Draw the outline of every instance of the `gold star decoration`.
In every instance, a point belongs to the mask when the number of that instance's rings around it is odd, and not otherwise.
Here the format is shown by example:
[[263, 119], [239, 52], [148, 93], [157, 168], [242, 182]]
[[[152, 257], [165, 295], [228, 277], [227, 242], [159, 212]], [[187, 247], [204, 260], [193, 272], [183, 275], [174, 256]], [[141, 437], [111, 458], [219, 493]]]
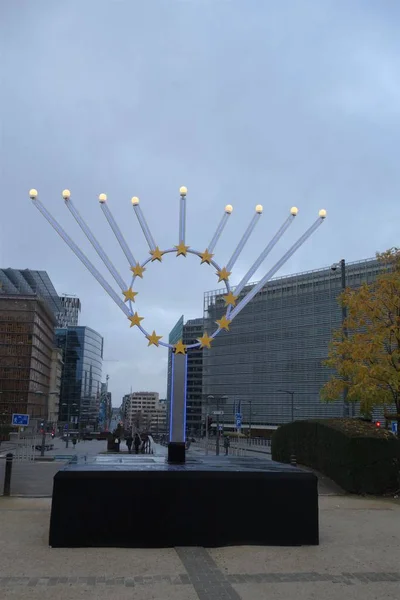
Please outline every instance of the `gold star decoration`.
[[179, 244], [180, 245], [175, 246], [175, 247], [177, 251], [177, 256], [182, 255], [186, 257], [187, 251], [189, 248], [189, 246], [186, 246], [182, 240]]
[[186, 354], [186, 345], [183, 344], [182, 340], [179, 340], [174, 346], [174, 350], [175, 354]]
[[131, 323], [130, 327], [132, 327], [136, 325], [139, 326], [141, 321], [143, 320], [143, 317], [140, 317], [136, 311], [134, 314], [135, 315], [130, 316], [129, 319]]
[[137, 277], [143, 278], [143, 273], [146, 269], [143, 267], [138, 263], [133, 267], [131, 267], [131, 270], [134, 275], [135, 276], [139, 276]]
[[238, 296], [235, 296], [231, 290], [228, 294], [223, 296], [223, 297], [225, 301], [225, 306], [230, 306], [228, 305], [235, 306]]
[[201, 260], [201, 264], [205, 263], [210, 264], [214, 254], [211, 254], [207, 249], [202, 253], [200, 253]]
[[197, 339], [200, 343], [200, 347], [202, 348], [206, 347], [207, 348], [211, 348], [211, 344], [213, 340], [213, 338], [209, 336], [207, 332], [204, 332], [203, 336]]
[[225, 329], [223, 330], [229, 331], [229, 326], [231, 322], [232, 321], [228, 319], [226, 315], [222, 315], [224, 316], [219, 320], [216, 321], [220, 329]]
[[124, 301], [126, 302], [129, 300], [135, 302], [135, 297], [138, 293], [133, 291], [131, 287], [127, 290], [122, 292], [125, 298]]
[[161, 336], [157, 336], [155, 331], [153, 329], [153, 333], [151, 335], [147, 335], [146, 337], [148, 340], [148, 346], [152, 345], [159, 346], [159, 340], [163, 337]]
[[229, 276], [230, 276], [231, 272], [227, 271], [226, 267], [224, 267], [218, 271], [217, 270], [217, 274], [219, 278], [218, 280], [219, 282], [228, 280]]
[[162, 257], [164, 253], [164, 252], [160, 250], [158, 246], [156, 246], [156, 248], [154, 250], [150, 251], [150, 253], [152, 257], [151, 261], [157, 260], [160, 262], [162, 261]]

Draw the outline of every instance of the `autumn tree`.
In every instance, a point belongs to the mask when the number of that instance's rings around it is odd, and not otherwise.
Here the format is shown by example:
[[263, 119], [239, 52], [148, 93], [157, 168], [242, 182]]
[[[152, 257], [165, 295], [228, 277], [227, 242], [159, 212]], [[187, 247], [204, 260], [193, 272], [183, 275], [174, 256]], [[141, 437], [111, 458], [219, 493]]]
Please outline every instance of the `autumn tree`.
[[398, 424], [398, 432], [400, 436], [400, 249], [394, 248], [376, 256], [382, 267], [382, 273], [373, 284], [364, 284], [356, 289], [346, 289], [339, 300], [347, 307], [347, 317], [341, 328], [335, 333], [325, 365], [334, 369], [336, 373], [323, 387], [321, 393], [322, 398], [328, 401], [338, 400], [342, 393], [347, 389], [347, 401], [352, 402], [359, 401], [362, 414], [370, 414], [375, 406], [389, 407], [390, 412]]

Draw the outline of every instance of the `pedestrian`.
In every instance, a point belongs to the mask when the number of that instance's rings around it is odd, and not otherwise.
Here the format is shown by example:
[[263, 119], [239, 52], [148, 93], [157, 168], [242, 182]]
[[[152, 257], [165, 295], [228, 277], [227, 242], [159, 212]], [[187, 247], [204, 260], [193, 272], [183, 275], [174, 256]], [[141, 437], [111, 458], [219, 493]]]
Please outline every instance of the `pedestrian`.
[[76, 447], [77, 439], [75, 435], [72, 440], [73, 446], [75, 450]]
[[228, 455], [229, 451], [230, 443], [230, 439], [227, 435], [226, 437], [225, 435], [224, 440], [225, 455]]
[[132, 435], [130, 433], [126, 439], [126, 444], [128, 448], [128, 453], [130, 454], [132, 449], [133, 439]]
[[139, 453], [139, 449], [141, 444], [141, 440], [139, 435], [140, 434], [136, 433], [134, 439], [135, 454], [137, 454]]

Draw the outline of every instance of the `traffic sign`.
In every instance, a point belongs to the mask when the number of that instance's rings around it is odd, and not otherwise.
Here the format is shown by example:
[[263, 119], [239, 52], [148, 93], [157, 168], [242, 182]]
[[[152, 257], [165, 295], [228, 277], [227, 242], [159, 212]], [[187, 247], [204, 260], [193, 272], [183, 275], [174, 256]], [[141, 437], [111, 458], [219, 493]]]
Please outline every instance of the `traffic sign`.
[[237, 413], [236, 416], [236, 427], [237, 429], [241, 429], [242, 425], [242, 417], [241, 413]]
[[12, 425], [15, 426], [28, 426], [29, 424], [29, 415], [25, 414], [21, 414], [15, 413], [12, 416]]
[[397, 434], [398, 429], [398, 425], [397, 421], [392, 421], [392, 432], [396, 434]]
[[224, 411], [220, 410], [216, 410], [211, 413], [214, 415], [218, 415], [216, 416], [220, 415], [218, 416], [224, 415]]

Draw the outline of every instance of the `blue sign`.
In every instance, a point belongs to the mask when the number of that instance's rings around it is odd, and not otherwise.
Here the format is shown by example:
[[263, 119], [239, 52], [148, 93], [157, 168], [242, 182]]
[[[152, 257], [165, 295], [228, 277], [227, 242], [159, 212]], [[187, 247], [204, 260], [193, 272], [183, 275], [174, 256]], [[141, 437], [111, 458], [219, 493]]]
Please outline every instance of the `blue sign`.
[[12, 425], [17, 426], [28, 426], [29, 424], [29, 415], [25, 414], [18, 414], [14, 413], [12, 416]]
[[237, 429], [241, 429], [242, 425], [242, 415], [241, 413], [237, 413], [236, 416], [236, 427]]
[[398, 426], [398, 425], [397, 421], [393, 421], [392, 424], [392, 432], [396, 434], [397, 434]]

